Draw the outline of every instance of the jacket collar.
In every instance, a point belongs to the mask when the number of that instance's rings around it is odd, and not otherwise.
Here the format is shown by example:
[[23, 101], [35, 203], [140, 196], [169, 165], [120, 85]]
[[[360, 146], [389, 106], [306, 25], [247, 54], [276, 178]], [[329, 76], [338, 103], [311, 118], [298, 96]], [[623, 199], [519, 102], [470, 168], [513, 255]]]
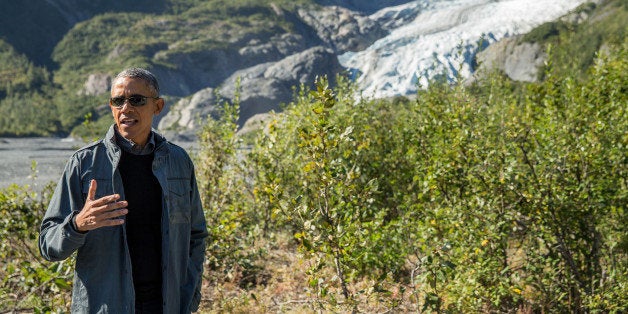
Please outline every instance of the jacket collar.
[[[113, 160], [118, 160], [121, 153], [121, 149], [116, 140], [116, 135], [115, 124], [112, 124], [108, 130], [103, 140], [105, 146], [108, 154]], [[160, 134], [156, 130], [152, 129], [151, 131], [155, 147], [154, 151], [156, 155], [167, 154], [168, 150], [167, 140]]]

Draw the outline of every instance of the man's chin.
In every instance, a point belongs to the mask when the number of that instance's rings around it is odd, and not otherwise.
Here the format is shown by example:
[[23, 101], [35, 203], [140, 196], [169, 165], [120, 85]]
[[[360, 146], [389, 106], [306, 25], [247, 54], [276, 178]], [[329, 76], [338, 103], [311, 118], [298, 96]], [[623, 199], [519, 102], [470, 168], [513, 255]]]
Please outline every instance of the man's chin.
[[136, 132], [133, 131], [131, 127], [120, 125], [118, 126], [118, 131], [121, 136], [128, 140], [132, 140], [137, 136]]

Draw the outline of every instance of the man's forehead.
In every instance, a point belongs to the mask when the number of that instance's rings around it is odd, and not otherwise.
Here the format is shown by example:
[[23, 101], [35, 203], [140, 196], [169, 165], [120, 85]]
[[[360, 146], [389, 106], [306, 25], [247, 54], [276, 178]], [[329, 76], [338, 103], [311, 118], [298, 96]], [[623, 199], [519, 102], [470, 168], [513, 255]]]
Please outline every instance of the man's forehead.
[[152, 91], [148, 83], [144, 79], [131, 77], [124, 77], [116, 80], [112, 84], [111, 92], [117, 91], [118, 92], [123, 92], [128, 89], [139, 90], [137, 89], [148, 91]]

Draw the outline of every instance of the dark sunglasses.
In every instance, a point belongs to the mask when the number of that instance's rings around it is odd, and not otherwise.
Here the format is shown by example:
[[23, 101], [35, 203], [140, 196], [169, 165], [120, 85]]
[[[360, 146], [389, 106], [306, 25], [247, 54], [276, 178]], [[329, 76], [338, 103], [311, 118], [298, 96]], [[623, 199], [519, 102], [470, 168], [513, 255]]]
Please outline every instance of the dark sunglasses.
[[110, 98], [110, 104], [115, 107], [120, 108], [122, 108], [127, 100], [131, 106], [136, 107], [144, 106], [146, 103], [147, 98], [158, 99], [161, 97], [150, 97], [139, 95], [132, 95], [129, 97], [124, 97], [122, 96]]

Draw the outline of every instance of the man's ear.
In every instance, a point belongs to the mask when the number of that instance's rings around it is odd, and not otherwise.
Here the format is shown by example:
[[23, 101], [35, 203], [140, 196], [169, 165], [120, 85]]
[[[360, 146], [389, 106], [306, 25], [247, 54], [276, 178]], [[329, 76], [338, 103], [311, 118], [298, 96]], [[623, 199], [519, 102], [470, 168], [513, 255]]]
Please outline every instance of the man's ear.
[[160, 114], [163, 109], [165, 105], [165, 102], [163, 98], [158, 98], [156, 102], [156, 108], [154, 114], [156, 115]]

